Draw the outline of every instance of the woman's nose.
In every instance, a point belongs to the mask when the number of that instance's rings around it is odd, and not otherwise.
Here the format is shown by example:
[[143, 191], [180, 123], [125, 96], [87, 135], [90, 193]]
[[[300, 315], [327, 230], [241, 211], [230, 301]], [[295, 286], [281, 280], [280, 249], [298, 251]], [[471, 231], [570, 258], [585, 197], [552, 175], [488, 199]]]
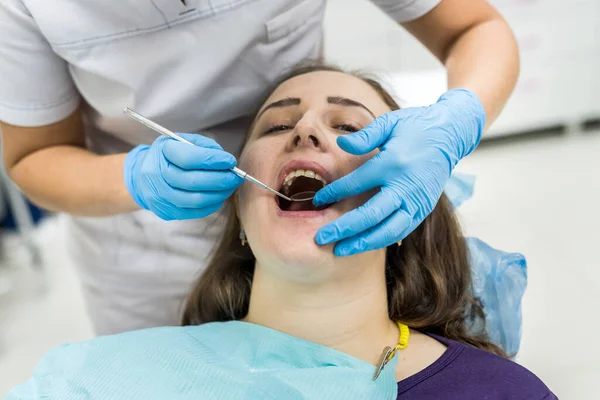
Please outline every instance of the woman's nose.
[[319, 130], [315, 122], [303, 121], [299, 121], [296, 125], [291, 137], [290, 150], [295, 150], [299, 148], [305, 148], [322, 149], [324, 144], [322, 134]]
[[295, 148], [300, 147], [311, 147], [318, 148], [320, 144], [320, 143], [316, 135], [308, 134], [296, 134], [293, 139], [293, 145]]

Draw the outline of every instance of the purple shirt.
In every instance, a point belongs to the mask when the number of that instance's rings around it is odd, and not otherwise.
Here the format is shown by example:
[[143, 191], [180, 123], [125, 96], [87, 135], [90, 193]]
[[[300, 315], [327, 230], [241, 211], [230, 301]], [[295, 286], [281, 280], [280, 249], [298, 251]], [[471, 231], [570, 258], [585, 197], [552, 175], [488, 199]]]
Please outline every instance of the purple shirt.
[[441, 357], [432, 364], [416, 374], [405, 379], [398, 383], [398, 399], [412, 399], [427, 400], [431, 399], [458, 400], [484, 399], [489, 400], [521, 399], [534, 400], [551, 400], [557, 398], [542, 381], [531, 372], [514, 362], [473, 347], [435, 335], [428, 335], [446, 345], [447, 349]]

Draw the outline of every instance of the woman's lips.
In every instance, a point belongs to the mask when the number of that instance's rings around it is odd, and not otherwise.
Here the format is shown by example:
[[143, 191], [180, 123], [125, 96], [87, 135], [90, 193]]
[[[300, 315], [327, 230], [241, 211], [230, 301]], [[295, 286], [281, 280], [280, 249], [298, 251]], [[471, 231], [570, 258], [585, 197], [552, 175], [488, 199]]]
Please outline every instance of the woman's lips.
[[[328, 211], [332, 209], [333, 205], [328, 205], [324, 207], [320, 207], [312, 210], [300, 210], [293, 204], [299, 204], [298, 202], [292, 203], [289, 209], [285, 210], [280, 207], [280, 204], [277, 196], [275, 196], [274, 201], [274, 205], [276, 208], [277, 215], [282, 217], [299, 218], [314, 218], [321, 217], [325, 216]], [[311, 202], [313, 200], [308, 200]]]
[[[308, 170], [313, 171], [321, 176], [327, 182], [332, 182], [332, 174], [323, 167], [322, 165], [315, 161], [303, 159], [295, 159], [284, 164], [281, 169], [277, 178], [277, 187], [280, 192], [282, 190], [285, 178], [291, 172], [297, 170]], [[293, 218], [315, 218], [324, 216], [329, 206], [317, 208], [309, 210], [302, 210], [303, 205], [299, 202], [293, 202], [285, 207], [285, 211], [280, 205], [281, 199], [276, 195], [273, 196], [278, 216]], [[308, 201], [312, 203], [312, 199]]]
[[311, 218], [324, 217], [328, 209], [319, 210], [301, 211], [285, 211], [281, 209], [277, 203], [275, 203], [277, 215], [281, 217], [296, 218]]
[[283, 165], [279, 174], [277, 178], [277, 187], [279, 190], [283, 186], [285, 178], [290, 172], [297, 170], [309, 170], [313, 171], [318, 174], [328, 183], [332, 182], [333, 180], [332, 174], [326, 169], [322, 165], [315, 161], [302, 159], [296, 159], [290, 161]]

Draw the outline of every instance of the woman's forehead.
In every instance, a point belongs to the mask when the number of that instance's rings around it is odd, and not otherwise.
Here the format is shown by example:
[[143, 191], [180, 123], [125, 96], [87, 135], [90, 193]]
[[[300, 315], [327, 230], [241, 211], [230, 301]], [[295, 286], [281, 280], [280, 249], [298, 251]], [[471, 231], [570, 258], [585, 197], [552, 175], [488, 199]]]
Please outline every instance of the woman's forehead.
[[263, 105], [264, 106], [273, 102], [287, 98], [297, 98], [301, 99], [302, 103], [312, 108], [327, 106], [327, 97], [342, 97], [358, 101], [364, 104], [378, 116], [390, 111], [389, 107], [371, 85], [361, 79], [346, 73], [334, 71], [316, 71], [304, 74], [288, 79], [277, 87]]

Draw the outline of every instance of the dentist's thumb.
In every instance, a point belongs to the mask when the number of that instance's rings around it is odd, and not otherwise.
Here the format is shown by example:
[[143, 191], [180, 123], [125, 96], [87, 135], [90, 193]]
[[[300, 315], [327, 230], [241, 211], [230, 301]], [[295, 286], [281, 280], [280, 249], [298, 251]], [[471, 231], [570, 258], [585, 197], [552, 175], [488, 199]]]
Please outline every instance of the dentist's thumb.
[[393, 129], [395, 124], [391, 123], [391, 114], [384, 114], [371, 122], [368, 126], [361, 130], [350, 134], [341, 136], [337, 138], [338, 146], [343, 150], [354, 155], [362, 155], [370, 152], [384, 144], [389, 138]]

